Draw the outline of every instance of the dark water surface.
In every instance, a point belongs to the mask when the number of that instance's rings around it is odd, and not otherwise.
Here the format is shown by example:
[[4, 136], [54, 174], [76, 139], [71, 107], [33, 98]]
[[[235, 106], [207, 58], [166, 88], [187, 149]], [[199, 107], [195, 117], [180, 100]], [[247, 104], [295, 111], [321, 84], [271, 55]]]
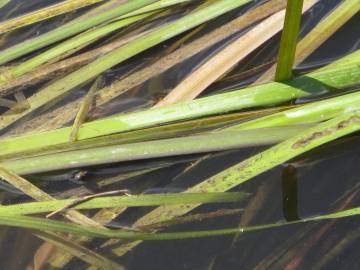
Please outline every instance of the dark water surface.
[[[96, 239], [85, 246], [123, 265], [128, 269], [201, 269], [360, 269], [360, 261], [358, 257], [360, 244], [359, 217], [289, 226], [240, 235], [186, 240], [144, 242], [123, 257], [116, 256], [111, 250], [119, 244], [103, 246], [104, 240]], [[168, 231], [178, 231], [216, 229], [248, 225], [267, 224], [285, 220], [293, 220], [358, 206], [360, 201], [359, 191], [360, 137], [358, 133], [323, 146], [258, 176], [231, 191], [244, 191], [252, 194], [248, 200], [240, 203], [230, 203], [201, 206], [191, 213], [202, 213], [225, 209], [243, 209], [245, 214], [241, 217], [237, 214], [183, 225], [172, 226]], [[133, 193], [148, 193], [179, 192], [194, 184], [198, 183], [264, 149], [257, 146], [246, 149], [229, 151], [204, 155], [185, 156], [162, 159], [128, 162], [93, 168], [84, 168], [87, 172], [84, 179], [86, 188], [95, 192], [128, 188]], [[152, 105], [161, 96], [175, 86], [195, 67], [241, 33], [237, 33], [207, 50], [197, 54], [164, 72], [93, 112], [93, 119], [121, 112], [137, 110]], [[30, 269], [39, 248], [44, 242], [33, 235], [33, 231], [0, 227], [0, 269]], [[302, 73], [339, 58], [360, 47], [360, 14], [357, 14], [331, 38], [295, 69], [297, 73]], [[212, 85], [203, 95], [207, 95], [248, 84], [254, 80], [259, 74], [240, 80], [232, 79], [244, 71], [275, 59], [280, 35], [277, 35], [243, 61], [226, 77]], [[132, 68], [137, 68], [162, 56], [165, 49], [186, 35], [181, 35], [133, 58], [105, 73], [105, 84], [109, 84]], [[86, 8], [73, 13], [15, 31], [0, 41], [0, 50], [20, 41], [47, 31], [74, 18], [90, 8]], [[44, 180], [37, 183], [49, 194], [59, 194], [63, 191], [80, 189], [78, 185], [67, 180], [68, 172], [60, 172], [53, 175], [26, 176], [30, 179]], [[321, 1], [304, 16], [301, 35], [306, 34], [326, 14], [341, 1]], [[13, 17], [59, 1], [29, 1], [13, 0], [0, 11], [1, 16]], [[200, 36], [237, 16], [261, 1], [254, 1], [252, 4], [221, 17], [205, 25], [193, 38]], [[133, 208], [127, 210], [110, 225], [115, 226], [129, 226], [151, 208]], [[97, 185], [99, 180], [150, 168], [155, 170], [102, 188]], [[30, 201], [26, 196], [2, 191], [0, 195], [3, 204]], [[88, 265], [77, 259], [73, 259], [62, 269], [88, 269]], [[83, 94], [88, 87], [84, 86], [71, 94], [55, 108]], [[188, 11], [181, 10], [164, 20], [170, 20]], [[54, 176], [63, 177], [65, 181], [45, 181]], [[31, 88], [29, 92], [35, 91], [41, 84]], [[42, 269], [52, 269], [48, 264]], [[297, 102], [306, 102], [315, 97]], [[196, 166], [188, 167], [196, 162]]]

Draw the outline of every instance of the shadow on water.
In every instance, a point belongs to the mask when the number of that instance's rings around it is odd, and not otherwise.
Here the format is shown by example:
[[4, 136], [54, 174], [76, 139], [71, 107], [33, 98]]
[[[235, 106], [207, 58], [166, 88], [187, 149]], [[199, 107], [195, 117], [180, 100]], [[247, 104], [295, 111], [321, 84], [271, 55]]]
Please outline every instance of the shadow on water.
[[296, 167], [291, 165], [287, 165], [283, 170], [282, 175], [282, 198], [283, 210], [284, 218], [288, 221], [293, 221], [299, 219], [298, 210], [298, 182], [297, 171]]

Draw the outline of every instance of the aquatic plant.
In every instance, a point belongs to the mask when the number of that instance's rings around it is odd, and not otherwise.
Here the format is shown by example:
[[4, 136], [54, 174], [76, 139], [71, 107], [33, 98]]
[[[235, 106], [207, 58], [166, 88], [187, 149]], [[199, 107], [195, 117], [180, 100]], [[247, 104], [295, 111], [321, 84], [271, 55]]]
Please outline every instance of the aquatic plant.
[[[195, 238], [233, 234], [233, 244], [244, 234], [284, 227], [331, 222], [359, 215], [359, 206], [350, 205], [353, 196], [348, 194], [341, 207], [330, 212], [302, 218], [294, 214], [290, 220], [254, 225], [250, 221], [264, 206], [265, 197], [270, 195], [260, 188], [252, 195], [241, 188], [258, 176], [322, 146], [338, 142], [342, 137], [350, 138], [360, 130], [360, 50], [356, 49], [299, 75], [294, 68], [307, 58], [359, 12], [360, 1], [345, 0], [328, 13], [305, 34], [301, 33], [301, 17], [323, 1], [317, 0], [291, 1], [271, 0], [255, 5], [251, 0], [135, 0], [87, 1], [71, 0], [49, 6], [12, 18], [0, 22], [1, 44], [5, 44], [0, 52], [0, 105], [2, 109], [0, 117], [0, 167], [1, 187], [9, 192], [27, 195], [29, 202], [0, 205], [0, 225], [33, 230], [33, 234], [46, 242], [38, 249], [40, 254], [50, 243], [58, 247], [38, 262], [41, 266], [49, 261], [52, 267], [62, 268], [75, 256], [93, 268], [125, 269], [106, 255], [91, 251], [85, 244], [95, 239], [104, 239], [103, 246], [110, 246], [113, 254], [123, 256], [144, 241]], [[223, 151], [255, 147], [261, 147], [257, 152], [177, 192], [165, 194], [140, 194], [156, 185], [158, 179], [152, 179], [129, 189], [110, 189], [139, 176], [146, 178], [153, 173], [173, 165], [175, 161], [156, 163], [160, 157], [183, 157], [187, 165], [172, 181], [176, 181]], [[83, 182], [89, 170], [133, 160], [148, 161], [151, 165], [142, 165], [97, 180], [97, 186], [106, 190], [91, 195]], [[168, 227], [236, 215], [242, 218], [237, 228], [167, 232]], [[66, 16], [53, 30], [31, 36], [12, 46], [7, 45], [11, 37], [26, 27], [35, 29], [50, 21], [57, 22], [59, 15]], [[156, 207], [143, 212], [131, 225], [111, 228], [112, 221], [119, 220], [127, 209], [146, 206]], [[70, 180], [81, 185], [58, 194], [48, 194], [46, 185], [51, 179]], [[271, 43], [279, 45], [279, 52], [273, 57], [252, 68], [246, 67]], [[126, 100], [139, 95], [153, 95], [151, 99], [137, 106], [111, 107], [119, 99]], [[205, 204], [220, 205], [241, 202], [241, 208], [195, 213], [191, 212]], [[197, 62], [170, 83], [158, 79], [165, 73], [177, 68], [184, 69], [189, 58]], [[337, 254], [348, 244], [348, 238], [344, 238], [329, 254]], [[0, 0], [0, 12], [13, 3]], [[257, 263], [258, 268], [271, 263], [271, 257]], [[330, 255], [318, 263], [319, 268], [331, 261]], [[312, 235], [310, 229], [302, 235]], [[358, 230], [351, 234], [359, 237]], [[295, 235], [289, 242], [297, 240]]]

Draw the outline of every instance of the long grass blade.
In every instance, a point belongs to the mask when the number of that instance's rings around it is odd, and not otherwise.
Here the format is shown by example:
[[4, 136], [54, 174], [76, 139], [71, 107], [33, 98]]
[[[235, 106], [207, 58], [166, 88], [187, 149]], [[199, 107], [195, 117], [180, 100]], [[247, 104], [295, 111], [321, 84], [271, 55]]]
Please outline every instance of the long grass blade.
[[128, 77], [115, 83], [109, 87], [103, 89], [97, 100], [97, 104], [102, 105], [134, 86], [134, 80], [138, 86], [139, 85], [148, 79], [157, 75], [174, 66], [185, 59], [187, 59], [217, 43], [218, 42], [255, 23], [275, 13], [285, 7], [283, 0], [271, 0], [249, 11], [226, 24], [222, 25], [201, 37], [200, 37], [193, 41], [183, 45], [175, 51], [158, 60], [158, 61], [132, 74]]
[[145, 6], [128, 14], [121, 17], [119, 18], [126, 17], [134, 16], [138, 15], [151, 12], [154, 11], [159, 10], [176, 5], [181, 4], [185, 4], [191, 2], [191, 0], [159, 0], [147, 6]]
[[18, 204], [14, 204], [6, 206], [0, 206], [0, 214], [9, 215], [15, 214], [24, 215], [56, 211], [56, 210], [64, 208], [69, 205], [75, 205], [71, 209], [88, 209], [105, 208], [126, 207], [155, 206], [167, 204], [181, 204], [186, 203], [190, 204], [207, 203], [215, 203], [236, 202], [248, 198], [249, 194], [241, 192], [231, 192], [229, 193], [209, 193], [187, 194], [183, 193], [177, 194], [164, 194], [142, 195], [119, 196], [97, 197], [87, 201], [76, 204], [77, 199], [56, 200]]
[[[336, 118], [327, 121], [307, 130], [306, 131], [260, 153], [232, 167], [189, 189], [188, 192], [197, 192], [201, 191], [212, 192], [219, 192], [228, 190], [249, 180], [255, 176], [285, 162], [290, 159], [323, 144], [359, 130], [360, 128], [360, 117], [359, 112], [346, 113]], [[159, 211], [160, 207], [156, 213], [161, 215], [156, 218], [167, 216], [164, 208]], [[147, 218], [142, 219], [149, 221]]]

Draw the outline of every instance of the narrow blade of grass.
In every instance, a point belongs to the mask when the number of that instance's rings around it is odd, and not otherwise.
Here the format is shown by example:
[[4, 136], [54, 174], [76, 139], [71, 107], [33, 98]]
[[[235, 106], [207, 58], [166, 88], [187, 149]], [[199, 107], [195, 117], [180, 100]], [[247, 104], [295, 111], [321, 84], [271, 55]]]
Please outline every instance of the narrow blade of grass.
[[[249, 194], [241, 192], [231, 192], [229, 193], [207, 193], [189, 194], [191, 193], [167, 194], [139, 195], [121, 196], [114, 196], [93, 198], [93, 199], [74, 205], [71, 209], [90, 209], [105, 208], [126, 207], [155, 206], [169, 204], [181, 204], [185, 203], [189, 204], [208, 203], [215, 203], [236, 202], [241, 201], [249, 197]], [[77, 199], [68, 199], [64, 200], [57, 200], [16, 204], [5, 206], [0, 206], [0, 214], [9, 215], [15, 214], [24, 215], [48, 212], [52, 212], [63, 208], [76, 202]]]
[[[136, 170], [129, 173], [123, 174], [103, 180], [99, 182], [99, 189], [109, 185], [120, 182], [126, 179], [148, 173], [151, 171], [169, 166], [169, 164], [162, 164], [160, 165], [150, 166], [141, 170]], [[104, 208], [102, 209], [92, 216], [93, 220], [102, 224], [106, 224], [110, 222], [121, 215], [127, 208], [125, 207], [120, 207], [118, 208]], [[50, 264], [57, 269], [62, 269], [73, 258], [70, 254], [62, 252], [61, 250], [56, 250], [51, 257]], [[132, 192], [137, 193], [143, 193], [146, 189], [151, 187], [153, 181], [147, 181], [147, 184], [141, 186], [137, 185], [132, 190]], [[80, 236], [81, 237], [73, 237], [71, 241], [84, 245], [92, 240], [92, 238]], [[69, 194], [64, 194], [66, 197], [73, 194], [83, 194], [82, 190], [85, 187], [81, 187], [76, 189], [73, 193]]]
[[338, 30], [348, 21], [356, 14], [360, 11], [360, 5], [359, 1], [353, 0], [344, 0], [325, 18], [308, 34], [299, 42], [296, 49], [299, 52], [296, 52], [295, 64], [297, 65], [305, 60], [305, 59]]
[[98, 90], [102, 80], [102, 77], [98, 77], [84, 98], [74, 122], [71, 133], [70, 132], [69, 142], [73, 142], [77, 140], [78, 131], [80, 127], [85, 121], [87, 117], [89, 111], [95, 94], [97, 90]]
[[[102, 224], [106, 224], [110, 222], [120, 216], [127, 208], [125, 207], [120, 207], [118, 208], [109, 208], [111, 209], [106, 208], [102, 209], [92, 216], [92, 219]], [[69, 254], [64, 253], [60, 251], [56, 251], [51, 258], [51, 266], [60, 269], [64, 268], [65, 266], [72, 258]], [[99, 187], [104, 187], [104, 185], [110, 185], [114, 183], [114, 181], [120, 181], [124, 180], [124, 176], [128, 178], [135, 177], [133, 176], [139, 175], [139, 170], [137, 170], [124, 175], [121, 175], [115, 179], [114, 178], [106, 179], [100, 183]], [[152, 187], [154, 183], [153, 181], [147, 181], [142, 185], [136, 185], [132, 191], [134, 193], [143, 193], [147, 189]], [[84, 245], [92, 240], [92, 238], [86, 237], [77, 237], [72, 240]], [[167, 164], [162, 163], [159, 168], [159, 165], [151, 166], [147, 167], [147, 172], [145, 172], [145, 169], [142, 169], [143, 173], [148, 173], [150, 168], [153, 169], [157, 167], [158, 169], [166, 167], [171, 164]], [[156, 179], [155, 182], [159, 182]], [[79, 194], [77, 191], [75, 194]]]
[[[71, 11], [103, 1], [104, 0], [68, 0], [57, 4], [23, 15], [10, 20], [5, 21], [0, 23], [0, 34], [2, 34], [24, 26], [28, 25], [48, 19]], [[6, 3], [9, 1], [5, 1], [5, 5]], [[0, 5], [1, 8], [1, 2]]]
[[297, 40], [300, 27], [301, 17], [301, 13], [303, 6], [303, 0], [288, 0], [287, 5], [284, 25], [280, 43], [277, 68], [275, 76], [275, 81], [282, 81], [290, 79], [292, 76], [292, 70], [294, 62]]
[[325, 220], [345, 218], [360, 215], [360, 207], [356, 207], [351, 209], [340, 211], [334, 213], [316, 216], [296, 221], [252, 226], [238, 228], [240, 227], [216, 230], [196, 231], [160, 233], [153, 233], [135, 232], [119, 230], [111, 230], [95, 228], [46, 219], [17, 215], [0, 215], [0, 224], [2, 225], [29, 229], [53, 231], [54, 232], [63, 232], [91, 237], [104, 238], [114, 238], [132, 240], [165, 240], [184, 239], [206, 237], [242, 233], [247, 233], [262, 230], [282, 227], [285, 226]]
[[124, 16], [127, 16], [125, 17], [133, 16], [137, 15], [151, 12], [156, 10], [160, 10], [165, 8], [180, 4], [185, 4], [192, 1], [193, 0], [158, 0], [158, 1], [142, 8], [134, 11]]

